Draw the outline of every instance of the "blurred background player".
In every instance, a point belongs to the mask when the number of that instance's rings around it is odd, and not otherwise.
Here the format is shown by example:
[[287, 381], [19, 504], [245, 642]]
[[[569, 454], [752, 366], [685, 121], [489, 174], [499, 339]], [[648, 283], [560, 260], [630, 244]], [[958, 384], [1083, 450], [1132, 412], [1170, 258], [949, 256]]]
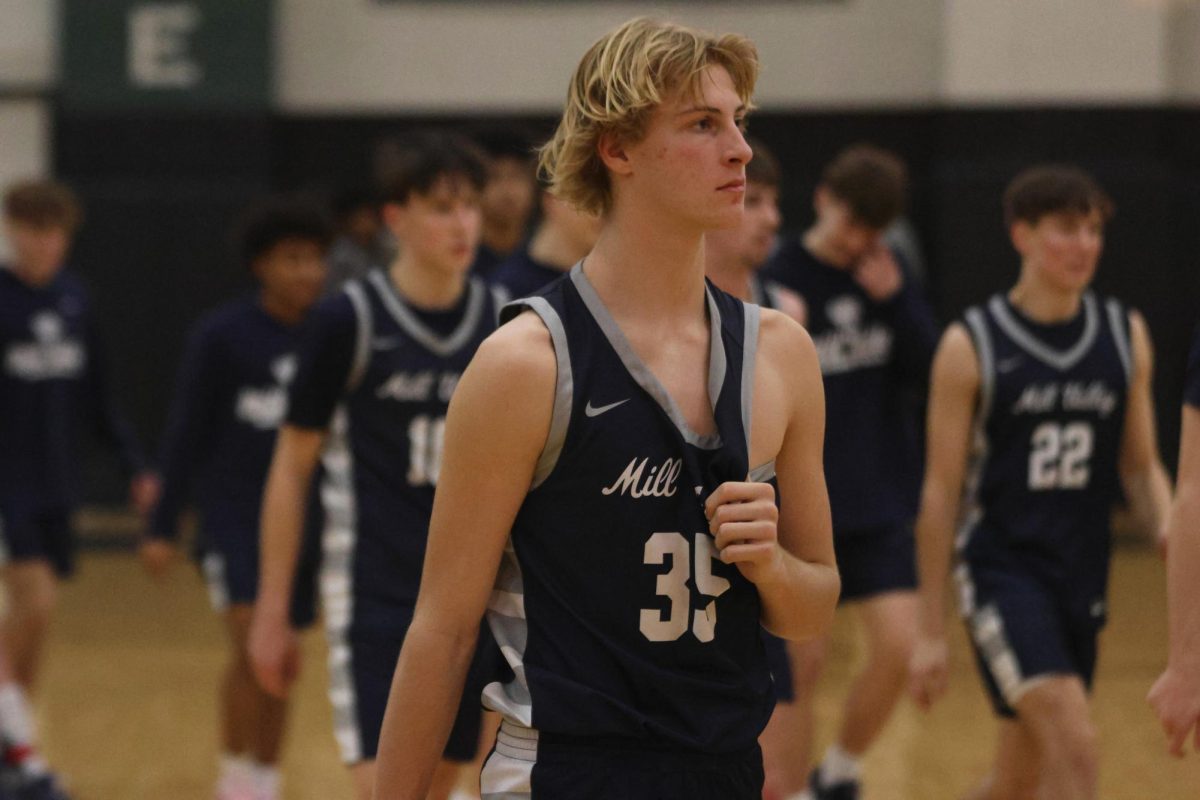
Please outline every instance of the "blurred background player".
[[493, 270], [523, 244], [527, 235], [537, 193], [532, 140], [522, 131], [513, 127], [490, 127], [477, 132], [473, 137], [486, 157], [487, 180], [479, 201], [482, 213], [481, 238], [472, 268], [474, 274], [489, 278]]
[[[259, 680], [269, 692], [282, 696], [295, 676], [296, 642], [288, 617], [307, 491], [320, 458], [325, 466], [321, 494], [326, 513], [321, 587], [330, 645], [331, 691], [336, 738], [360, 800], [370, 799], [379, 732], [399, 651], [410, 622], [420, 579], [434, 491], [439, 476], [446, 408], [460, 376], [481, 341], [494, 329], [500, 303], [480, 279], [468, 275], [478, 241], [481, 219], [479, 199], [486, 178], [483, 162], [469, 142], [449, 133], [428, 133], [412, 139], [396, 166], [383, 209], [385, 222], [400, 244], [400, 254], [387, 271], [374, 271], [317, 306], [301, 351], [299, 371], [291, 389], [287, 420], [278, 438], [263, 505], [261, 584], [251, 636], [251, 653]], [[480, 646], [477, 677], [462, 695], [460, 714], [430, 798], [448, 797], [461, 764], [475, 758], [479, 739], [482, 687], [489, 642]]]
[[1189, 355], [1183, 406], [1178, 467], [1174, 501], [1169, 516], [1166, 537], [1168, 558], [1169, 650], [1167, 667], [1151, 689], [1149, 699], [1168, 737], [1168, 751], [1181, 757], [1186, 750], [1189, 737], [1195, 731], [1192, 747], [1200, 752], [1200, 603], [1200, 496], [1200, 328], [1198, 328]]
[[57, 581], [73, 572], [75, 547], [70, 518], [79, 500], [80, 441], [87, 431], [119, 456], [120, 462], [130, 476], [130, 500], [137, 511], [145, 515], [157, 497], [158, 485], [129, 425], [118, 410], [109, 383], [108, 368], [89, 296], [79, 278], [63, 269], [82, 212], [72, 191], [54, 182], [35, 181], [12, 185], [4, 196], [4, 233], [13, 250], [12, 261], [0, 269], [0, 465], [0, 534], [6, 559], [3, 573], [10, 603], [3, 625], [3, 635], [16, 681], [29, 692], [37, 674], [43, 637], [56, 601]]
[[[925, 386], [937, 332], [931, 309], [897, 256], [882, 242], [883, 231], [902, 213], [906, 202], [906, 168], [896, 155], [861, 144], [844, 150], [825, 169], [814, 196], [815, 222], [800, 238], [783, 243], [764, 273], [800, 295], [806, 305], [806, 324], [819, 353], [827, 402], [824, 461], [833, 518], [835, 547], [842, 580], [842, 601], [856, 604], [866, 633], [868, 656], [847, 697], [836, 737], [810, 778], [808, 797], [833, 800], [857, 799], [862, 756], [880, 734], [905, 686], [909, 658], [915, 635], [917, 606], [912, 521], [915, 511], [919, 466], [918, 413], [915, 400]], [[813, 701], [828, 644], [828, 640], [789, 647], [797, 695], [791, 762], [807, 770], [814, 737]], [[791, 777], [785, 791], [800, 793]]]
[[1157, 451], [1152, 395], [1152, 347], [1143, 317], [1089, 291], [1103, 247], [1104, 226], [1112, 211], [1110, 199], [1090, 176], [1072, 167], [1054, 165], [1030, 169], [1015, 177], [1004, 197], [1005, 218], [1022, 266], [1014, 288], [972, 309], [944, 335], [934, 363], [928, 419], [927, 465], [918, 527], [922, 609], [919, 641], [912, 662], [912, 687], [918, 703], [926, 708], [945, 690], [947, 675], [944, 600], [952, 549], [957, 550], [956, 579], [978, 666], [1001, 724], [993, 772], [972, 797], [997, 799], [1043, 797], [1059, 800], [1094, 800], [1098, 795], [1098, 746], [1087, 699], [1095, 667], [1098, 634], [1106, 620], [1111, 511], [1123, 492], [1133, 517], [1148, 534], [1158, 537], [1170, 503], [1169, 484]]
[[742, 300], [784, 312], [800, 323], [804, 324], [804, 304], [799, 296], [774, 280], [764, 279], [759, 273], [775, 248], [782, 217], [779, 209], [781, 170], [777, 159], [764, 143], [754, 137], [746, 136], [754, 156], [745, 168], [746, 188], [742, 221], [736, 228], [713, 230], [705, 234], [706, 276], [721, 289]]
[[[173, 553], [181, 513], [194, 487], [201, 522], [199, 547], [214, 609], [224, 615], [232, 652], [219, 692], [222, 753], [216, 800], [275, 800], [279, 795], [279, 758], [286, 717], [286, 701], [263, 691], [254, 679], [246, 644], [259, 571], [258, 525], [262, 493], [278, 430], [286, 412], [288, 386], [295, 375], [302, 322], [321, 294], [328, 273], [324, 260], [332, 230], [319, 210], [294, 200], [278, 198], [253, 210], [240, 229], [240, 255], [259, 285], [256, 291], [208, 313], [193, 328], [180, 370], [163, 446], [163, 489], [140, 553], [150, 572], [161, 575]], [[314, 620], [315, 566], [319, 515], [311, 503], [301, 567], [295, 582], [290, 622], [300, 629]]]
[[382, 221], [379, 203], [375, 193], [368, 188], [356, 187], [342, 191], [334, 200], [333, 209], [336, 231], [326, 257], [328, 266], [326, 284], [327, 292], [335, 292], [349, 280], [364, 277], [370, 269], [382, 267], [391, 261], [395, 246]]
[[495, 284], [501, 286], [515, 299], [533, 294], [554, 280], [564, 275], [590, 251], [594, 245], [601, 226], [601, 217], [583, 212], [554, 196], [545, 186], [539, 190], [541, 217], [530, 240], [497, 266], [489, 278]]

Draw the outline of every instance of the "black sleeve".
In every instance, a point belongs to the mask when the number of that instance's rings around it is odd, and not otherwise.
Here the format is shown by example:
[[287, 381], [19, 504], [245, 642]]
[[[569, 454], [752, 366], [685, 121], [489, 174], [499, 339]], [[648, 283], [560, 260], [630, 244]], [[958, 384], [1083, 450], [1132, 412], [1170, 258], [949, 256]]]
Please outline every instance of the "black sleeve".
[[103, 339], [93, 317], [89, 312], [85, 325], [85, 345], [87, 353], [87, 364], [84, 387], [87, 419], [90, 427], [97, 440], [115, 452], [127, 474], [131, 476], [146, 469], [149, 464], [131, 425], [118, 405], [111, 389], [108, 359]]
[[299, 364], [296, 377], [290, 387], [287, 423], [299, 427], [322, 430], [328, 427], [336, 407], [346, 390], [355, 363], [360, 322], [353, 304], [344, 292], [319, 303], [307, 323], [299, 351]]
[[190, 335], [178, 373], [161, 454], [163, 474], [162, 494], [153, 513], [149, 534], [155, 538], [177, 539], [179, 518], [188, 500], [192, 477], [196, 466], [203, 458], [206, 445], [214, 439], [219, 398], [222, 388], [218, 345], [209, 329], [201, 323]]
[[1200, 409], [1200, 326], [1198, 326], [1193, 338], [1193, 342], [1189, 354], [1185, 379], [1184, 404]]
[[922, 388], [927, 384], [934, 354], [938, 342], [939, 330], [932, 309], [925, 296], [921, 287], [900, 255], [893, 253], [903, 274], [903, 285], [896, 295], [883, 304], [882, 308], [891, 323], [896, 335], [895, 345], [897, 357], [896, 362], [902, 382]]

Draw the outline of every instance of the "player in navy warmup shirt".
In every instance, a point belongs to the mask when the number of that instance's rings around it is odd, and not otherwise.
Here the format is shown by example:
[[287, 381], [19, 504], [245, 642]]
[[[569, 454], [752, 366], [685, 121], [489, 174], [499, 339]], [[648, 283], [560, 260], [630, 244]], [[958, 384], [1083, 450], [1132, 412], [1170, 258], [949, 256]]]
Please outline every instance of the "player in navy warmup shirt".
[[[334, 708], [335, 734], [360, 798], [370, 797], [378, 735], [399, 650], [409, 626], [421, 576], [434, 489], [440, 477], [446, 410], [460, 375], [482, 340], [494, 330], [500, 306], [496, 294], [468, 272], [480, 229], [479, 193], [484, 181], [483, 164], [471, 146], [456, 136], [428, 134], [416, 138], [405, 152], [387, 191], [383, 218], [400, 243], [400, 255], [387, 271], [375, 271], [317, 306], [303, 344], [298, 373], [292, 385], [287, 421], [280, 433], [264, 502], [262, 577], [251, 643], [256, 670], [267, 690], [282, 691], [291, 677], [294, 640], [285, 612], [299, 543], [303, 496], [320, 457], [325, 467], [320, 493], [326, 511], [321, 588], [331, 647], [331, 699]], [[480, 729], [480, 695], [486, 664], [480, 660], [475, 688], [461, 698], [460, 716], [432, 797], [445, 797], [455, 784], [460, 762], [470, 762], [476, 754]], [[485, 641], [479, 656], [485, 660], [495, 649]]]
[[[297, 370], [297, 352], [302, 322], [323, 291], [327, 269], [324, 259], [332, 231], [319, 210], [281, 197], [254, 209], [240, 227], [241, 256], [258, 283], [258, 290], [208, 313], [192, 328], [180, 370], [163, 448], [163, 490], [142, 549], [143, 560], [152, 574], [161, 574], [171, 557], [182, 511], [194, 495], [200, 518], [199, 549], [214, 608], [225, 617], [233, 654], [223, 677], [220, 701], [223, 752], [216, 794], [218, 800], [252, 796], [264, 800], [278, 797], [278, 762], [287, 704], [256, 685], [247, 653], [248, 630], [258, 582], [258, 528], [261, 498], [278, 428], [287, 410], [287, 389]], [[310, 545], [295, 585], [291, 619], [299, 628], [309, 625], [314, 618], [315, 548]], [[319, 544], [314, 518], [306, 531], [305, 543]]]
[[[1169, 543], [1168, 576], [1169, 620], [1169, 657], [1167, 667], [1152, 688], [1149, 698], [1167, 734], [1169, 752], [1181, 757], [1186, 750], [1188, 740], [1200, 722], [1200, 598], [1196, 594], [1200, 585], [1200, 481], [1200, 326], [1194, 335], [1188, 361], [1184, 391], [1178, 468], [1175, 499], [1169, 516], [1166, 539]], [[1194, 745], [1200, 750], [1200, 740], [1193, 739]]]
[[509, 257], [519, 252], [527, 235], [537, 193], [531, 142], [520, 128], [493, 126], [477, 131], [473, 138], [484, 153], [487, 170], [487, 181], [480, 199], [482, 215], [481, 239], [472, 264], [472, 274], [491, 281], [495, 269]]
[[[763, 777], [757, 739], [771, 712], [774, 695], [759, 628], [793, 639], [820, 635], [829, 627], [838, 588], [821, 467], [821, 393], [815, 353], [803, 329], [784, 315], [741, 302], [704, 281], [704, 233], [740, 223], [749, 149], [740, 130], [757, 74], [757, 51], [743, 36], [716, 37], [666, 23], [638, 18], [599, 39], [579, 64], [558, 131], [542, 152], [542, 166], [557, 196], [605, 219], [596, 246], [568, 277], [506, 308], [506, 322], [482, 347], [461, 381], [447, 420], [444, 468], [436, 497], [421, 595], [399, 664], [381, 739], [377, 796], [405, 800], [423, 797], [468, 664], [474, 626], [484, 609], [513, 676], [487, 685], [484, 702], [504, 715], [497, 743], [481, 774], [484, 798], [760, 799]], [[773, 473], [785, 502], [777, 509]]]
[[[820, 356], [828, 408], [824, 455], [839, 569], [843, 579], [842, 602], [854, 602], [866, 632], [869, 656], [846, 698], [837, 735], [811, 778], [811, 794], [818, 798], [857, 797], [861, 757], [880, 733], [903, 689], [916, 625], [915, 568], [911, 525], [915, 512], [919, 468], [916, 401], [925, 383], [937, 333], [931, 310], [899, 259], [882, 243], [883, 231], [904, 209], [907, 171], [896, 156], [868, 145], [845, 149], [825, 169], [814, 196], [815, 222], [802, 236], [785, 241], [764, 273], [801, 295], [807, 307], [807, 326]], [[828, 641], [791, 648], [798, 706], [804, 708], [796, 728], [791, 758], [806, 767], [811, 759], [814, 693]]]
[[912, 683], [917, 702], [926, 707], [945, 689], [947, 662], [943, 607], [953, 545], [962, 608], [979, 668], [1001, 724], [996, 762], [978, 797], [1096, 798], [1098, 770], [1095, 734], [1088, 705], [1099, 631], [1105, 622], [1111, 511], [1124, 494], [1134, 519], [1152, 536], [1158, 536], [1170, 501], [1169, 485], [1157, 451], [1152, 394], [1152, 349], [1144, 320], [1113, 299], [1100, 298], [1089, 289], [1100, 255], [1111, 202], [1091, 177], [1075, 168], [1053, 165], [1029, 169], [1016, 177], [1005, 194], [1006, 221], [1022, 265], [1014, 288], [971, 309], [944, 336], [933, 367], [928, 426], [928, 461], [918, 524], [922, 610], [920, 639], [913, 657]]
[[[26, 182], [9, 187], [4, 198], [5, 237], [14, 255], [11, 262], [0, 266], [0, 452], [0, 552], [9, 602], [4, 621], [3, 638], [14, 683], [0, 690], [0, 717], [13, 714], [15, 694], [35, 681], [45, 629], [53, 610], [58, 580], [72, 573], [75, 546], [70, 519], [79, 501], [80, 443], [89, 434], [116, 453], [129, 476], [131, 501], [141, 514], [147, 512], [157, 493], [157, 480], [149, 471], [132, 429], [116, 406], [109, 381], [107, 360], [90, 298], [82, 282], [64, 267], [69, 246], [80, 216], [78, 202], [68, 188], [51, 182]], [[36, 765], [38, 785], [22, 788], [32, 797], [56, 797], [58, 790]], [[19, 762], [22, 754], [9, 754]]]
[[518, 298], [534, 294], [548, 284], [564, 275], [592, 249], [599, 231], [600, 220], [597, 216], [583, 213], [554, 196], [545, 187], [540, 190], [541, 204], [541, 218], [533, 235], [525, 246], [520, 248], [493, 271], [489, 280], [505, 289], [511, 297]]

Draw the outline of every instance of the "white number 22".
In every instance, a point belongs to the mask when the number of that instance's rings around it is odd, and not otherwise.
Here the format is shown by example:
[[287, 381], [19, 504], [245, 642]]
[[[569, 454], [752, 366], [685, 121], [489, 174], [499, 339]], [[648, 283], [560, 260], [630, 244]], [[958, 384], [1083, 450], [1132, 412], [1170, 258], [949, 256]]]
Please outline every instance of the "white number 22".
[[[710, 642], [715, 638], [716, 615], [716, 599], [731, 587], [728, 580], [712, 573], [712, 562], [717, 556], [714, 540], [708, 534], [696, 533], [694, 552], [685, 537], [678, 532], [657, 532], [646, 541], [644, 553], [644, 565], [662, 565], [668, 555], [671, 559], [670, 570], [658, 576], [656, 587], [657, 595], [669, 598], [670, 606], [665, 619], [660, 609], [640, 609], [640, 631], [649, 641], [660, 642], [675, 641], [686, 633], [690, 624], [693, 635], [701, 642]], [[692, 610], [690, 590], [687, 584], [692, 574], [693, 560], [696, 589], [702, 594], [713, 599], [702, 609]]]
[[1090, 479], [1090, 459], [1094, 445], [1093, 427], [1087, 422], [1078, 422], [1062, 425], [1047, 421], [1034, 430], [1031, 441], [1028, 482], [1030, 490], [1085, 489]]

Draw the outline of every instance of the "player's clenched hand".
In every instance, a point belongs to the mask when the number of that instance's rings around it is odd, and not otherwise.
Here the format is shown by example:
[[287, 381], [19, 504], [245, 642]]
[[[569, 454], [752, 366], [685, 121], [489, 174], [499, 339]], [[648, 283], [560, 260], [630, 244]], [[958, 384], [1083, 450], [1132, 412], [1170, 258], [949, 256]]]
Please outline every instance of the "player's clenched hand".
[[1159, 718], [1168, 738], [1168, 751], [1176, 757], [1183, 757], [1188, 735], [1194, 731], [1193, 747], [1200, 752], [1200, 676], [1193, 671], [1175, 670], [1169, 666], [1154, 684], [1147, 698]]
[[756, 583], [771, 580], [784, 569], [783, 553], [777, 539], [778, 509], [775, 502], [775, 488], [769, 484], [758, 482], [727, 482], [720, 485], [706, 500], [705, 512], [721, 560], [728, 564], [735, 564], [747, 579]]
[[256, 604], [249, 634], [248, 649], [255, 677], [265, 692], [280, 698], [285, 698], [299, 671], [299, 654], [297, 636], [286, 618], [265, 612], [260, 604]]
[[151, 576], [157, 578], [162, 576], [166, 571], [175, 555], [175, 547], [171, 542], [161, 539], [149, 537], [143, 539], [139, 547], [139, 556], [144, 567]]
[[909, 665], [910, 692], [917, 705], [923, 710], [929, 710], [945, 691], [948, 684], [948, 647], [944, 637], [921, 635], [917, 639]]

